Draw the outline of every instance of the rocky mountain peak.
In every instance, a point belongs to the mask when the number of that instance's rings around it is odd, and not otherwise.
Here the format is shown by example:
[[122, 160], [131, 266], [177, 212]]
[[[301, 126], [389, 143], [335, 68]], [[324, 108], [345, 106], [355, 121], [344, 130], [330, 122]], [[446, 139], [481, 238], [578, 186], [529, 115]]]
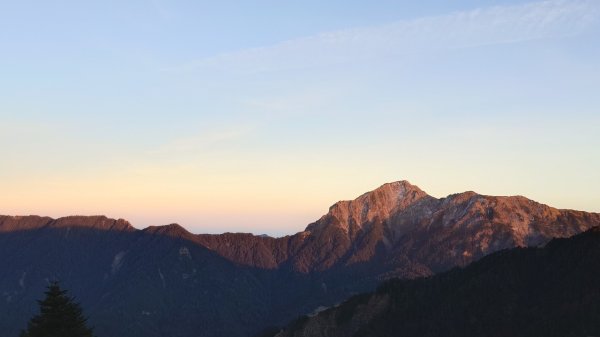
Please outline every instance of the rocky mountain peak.
[[147, 233], [153, 234], [166, 235], [166, 236], [183, 238], [188, 237], [194, 235], [188, 231], [180, 225], [176, 223], [171, 224], [162, 226], [150, 226], [142, 230]]
[[353, 227], [360, 228], [365, 224], [378, 220], [382, 221], [390, 218], [393, 214], [406, 208], [423, 198], [432, 198], [418, 187], [409, 183], [408, 181], [404, 180], [385, 184], [374, 190], [366, 193], [353, 200], [340, 201], [329, 208], [329, 212], [318, 221], [308, 226], [306, 231], [314, 231], [326, 224], [334, 224], [348, 231]]

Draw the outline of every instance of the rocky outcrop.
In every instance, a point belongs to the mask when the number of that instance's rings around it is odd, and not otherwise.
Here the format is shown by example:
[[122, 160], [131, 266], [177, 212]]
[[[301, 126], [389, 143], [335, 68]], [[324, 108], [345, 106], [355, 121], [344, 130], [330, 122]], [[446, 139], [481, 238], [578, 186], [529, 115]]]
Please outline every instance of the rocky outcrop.
[[135, 231], [136, 229], [127, 221], [123, 219], [111, 219], [104, 216], [71, 216], [67, 217], [63, 217], [49, 223], [48, 228], [85, 228], [94, 230], [113, 231]]
[[32, 216], [0, 216], [0, 232], [13, 232], [21, 230], [29, 230], [38, 229], [46, 226], [54, 220], [48, 217]]
[[104, 216], [71, 216], [54, 219], [49, 217], [31, 216], [0, 216], [0, 232], [10, 232], [30, 230], [35, 230], [45, 228], [85, 228], [94, 230], [135, 231], [135, 228], [127, 221], [123, 219], [111, 219]]

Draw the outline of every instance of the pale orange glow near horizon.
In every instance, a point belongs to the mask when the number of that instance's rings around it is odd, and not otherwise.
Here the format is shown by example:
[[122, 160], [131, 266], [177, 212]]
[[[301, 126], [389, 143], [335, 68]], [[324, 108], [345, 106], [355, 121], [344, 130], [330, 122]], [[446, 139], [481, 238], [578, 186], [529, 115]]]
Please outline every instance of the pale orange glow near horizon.
[[[341, 176], [334, 170], [325, 170], [317, 177], [299, 169], [294, 172], [272, 172], [258, 176], [204, 175], [200, 173], [194, 174], [180, 168], [168, 175], [164, 169], [115, 177], [99, 175], [97, 180], [71, 179], [65, 177], [53, 180], [33, 180], [25, 184], [8, 184], [0, 198], [3, 213], [10, 215], [44, 215], [56, 218], [69, 215], [104, 215], [114, 218], [124, 218], [138, 228], [173, 223], [178, 223], [195, 233], [250, 232], [257, 234], [265, 233], [279, 236], [294, 233], [301, 230], [327, 212], [328, 207], [340, 200], [352, 199], [385, 183], [404, 179], [408, 177], [394, 177], [381, 171], [381, 177], [364, 177], [357, 179]], [[500, 195], [522, 194], [535, 200], [560, 208], [580, 208], [587, 211], [598, 211], [593, 203], [585, 204], [585, 197], [576, 195], [572, 185], [557, 182], [553, 185], [543, 184], [543, 180], [507, 180], [502, 182], [467, 176], [456, 176], [452, 179], [427, 180], [428, 172], [421, 172], [419, 177], [407, 179], [435, 197], [444, 197], [449, 194], [472, 190], [483, 194]], [[458, 178], [467, 184], [458, 183]]]

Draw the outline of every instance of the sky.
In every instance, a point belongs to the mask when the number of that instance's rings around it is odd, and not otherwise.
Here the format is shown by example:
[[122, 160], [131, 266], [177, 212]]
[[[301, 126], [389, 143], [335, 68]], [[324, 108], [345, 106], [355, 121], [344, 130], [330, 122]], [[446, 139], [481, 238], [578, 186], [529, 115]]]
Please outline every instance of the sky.
[[600, 212], [600, 0], [543, 1], [338, 1], [160, 1], [0, 1], [0, 214], [64, 216], [101, 214], [126, 219], [139, 228], [176, 222], [196, 233], [247, 232], [283, 235], [298, 232], [327, 212], [328, 207], [339, 200], [352, 199], [389, 181], [407, 180], [436, 197], [469, 190], [491, 195], [522, 195], [556, 207]]

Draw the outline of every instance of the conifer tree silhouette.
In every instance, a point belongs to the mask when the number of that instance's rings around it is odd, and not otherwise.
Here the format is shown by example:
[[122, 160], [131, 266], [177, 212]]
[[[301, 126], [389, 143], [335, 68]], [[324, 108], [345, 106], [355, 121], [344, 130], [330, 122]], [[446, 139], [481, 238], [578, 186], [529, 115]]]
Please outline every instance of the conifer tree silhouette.
[[46, 298], [38, 301], [40, 308], [40, 313], [32, 318], [28, 324], [27, 330], [21, 332], [20, 337], [93, 337], [92, 329], [87, 327], [87, 320], [83, 315], [80, 305], [67, 295], [67, 291], [61, 289], [57, 282], [52, 282], [48, 287], [46, 293]]

